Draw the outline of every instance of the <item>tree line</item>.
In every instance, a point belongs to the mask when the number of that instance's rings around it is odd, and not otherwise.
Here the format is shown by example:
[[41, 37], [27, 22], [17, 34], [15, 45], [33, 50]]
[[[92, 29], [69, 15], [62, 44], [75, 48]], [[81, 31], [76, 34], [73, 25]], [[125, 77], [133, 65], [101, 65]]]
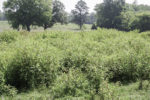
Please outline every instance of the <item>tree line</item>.
[[129, 4], [124, 1], [126, 0], [103, 0], [103, 3], [95, 5], [95, 9], [96, 13], [92, 12], [90, 14], [88, 10], [89, 8], [84, 0], [79, 0], [75, 6], [75, 9], [72, 10], [70, 14], [69, 14], [65, 11], [65, 7], [63, 3], [58, 0], [46, 0], [48, 1], [42, 0], [7, 0], [4, 4], [4, 9], [5, 15], [12, 26], [14, 28], [19, 30], [21, 28], [26, 29], [30, 32], [30, 26], [35, 25], [42, 27], [46, 29], [53, 26], [56, 23], [66, 24], [71, 22], [76, 24], [80, 26], [80, 30], [84, 24], [93, 24], [92, 29], [97, 29], [97, 27], [108, 28], [113, 28], [124, 31], [129, 31], [138, 29], [141, 32], [148, 30], [150, 30], [150, 6], [146, 5], [137, 5], [137, 0], [134, 1], [133, 4]]
[[134, 1], [133, 4], [128, 4], [124, 1], [126, 0], [103, 0], [105, 1], [101, 4], [96, 5], [96, 9], [95, 9], [97, 13], [97, 26], [107, 28], [114, 28], [120, 30], [127, 31], [136, 30], [136, 29], [140, 31], [141, 32], [145, 31], [150, 30], [150, 6], [144, 5], [137, 5], [137, 0]]

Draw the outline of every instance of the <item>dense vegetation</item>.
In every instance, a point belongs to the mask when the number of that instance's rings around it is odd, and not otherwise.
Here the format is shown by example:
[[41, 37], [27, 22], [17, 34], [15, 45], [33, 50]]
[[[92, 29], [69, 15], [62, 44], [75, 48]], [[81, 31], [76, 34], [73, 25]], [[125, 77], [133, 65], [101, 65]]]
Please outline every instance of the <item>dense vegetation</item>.
[[4, 2], [4, 8], [5, 14], [7, 18], [7, 19], [14, 29], [18, 29], [19, 31], [20, 27], [21, 27], [28, 30], [29, 32], [30, 30], [30, 26], [32, 25], [36, 25], [41, 26], [45, 28], [46, 28], [51, 24], [52, 10], [52, 1], [50, 0], [44, 1], [46, 0], [6, 0], [8, 1]]
[[139, 82], [140, 79], [140, 84], [134, 89], [142, 89], [146, 86], [143, 85], [144, 80], [149, 80], [150, 76], [149, 71], [150, 73], [150, 48], [149, 43], [150, 45], [149, 33], [147, 32], [140, 34], [136, 32], [121, 32], [116, 30], [98, 29], [97, 31], [73, 32], [66, 31], [62, 32], [56, 31], [48, 31], [41, 33], [36, 32], [36, 35], [34, 32], [30, 33], [23, 31], [19, 32], [15, 31], [8, 31], [0, 33], [0, 70], [0, 85], [1, 87], [0, 94], [13, 95], [18, 92], [26, 91], [43, 87], [45, 87], [52, 97], [56, 99], [60, 99], [73, 98], [77, 97], [89, 99], [96, 95], [103, 99], [113, 98], [117, 97], [117, 93], [115, 94], [112, 92], [113, 90], [111, 82], [118, 82], [122, 84], [133, 82]]
[[125, 3], [125, 0], [104, 0], [104, 2], [100, 4], [97, 4], [95, 9], [97, 13], [97, 26], [100, 27], [109, 28], [113, 28], [124, 31], [131, 31], [137, 29], [141, 32], [145, 31], [150, 30], [149, 24], [150, 22], [150, 6], [146, 5], [137, 5], [136, 0], [135, 1], [133, 4], [129, 4]]
[[[150, 98], [149, 94], [150, 90], [150, 34], [148, 30], [150, 30], [150, 6], [144, 5], [137, 5], [137, 0], [132, 4], [128, 4], [123, 0], [104, 0], [104, 2], [95, 6], [96, 13], [88, 14], [88, 7], [85, 1], [79, 0], [75, 6], [75, 8], [69, 16], [65, 11], [65, 6], [58, 0], [46, 0], [7, 0], [4, 4], [4, 12], [0, 12], [0, 20], [4, 20], [6, 14], [8, 21], [14, 29], [18, 29], [18, 31], [13, 30], [8, 26], [7, 21], [2, 21], [0, 25], [0, 93], [1, 99], [20, 100], [26, 100], [30, 99], [43, 100], [47, 99], [58, 100], [137, 100], [138, 97], [141, 100], [149, 100]], [[76, 25], [69, 23], [70, 21], [78, 25]], [[3, 31], [10, 29], [12, 31]], [[46, 32], [46, 28], [50, 28]], [[88, 24], [94, 24], [92, 25], [86, 25]], [[55, 31], [59, 29], [61, 31]], [[31, 32], [26, 32], [32, 30]], [[61, 25], [66, 24], [68, 25]]]
[[[4, 15], [5, 12], [5, 14], [8, 20], [12, 27], [19, 30], [20, 28], [30, 31], [30, 26], [41, 26], [45, 29], [52, 27], [53, 25], [57, 23], [66, 24], [72, 22], [80, 26], [80, 30], [84, 28], [83, 25], [86, 24], [93, 24], [95, 30], [97, 27], [106, 28], [112, 28], [117, 29], [123, 31], [128, 31], [139, 30], [139, 32], [143, 32], [149, 30], [150, 30], [149, 23], [150, 25], [150, 6], [146, 5], [138, 5], [136, 0], [132, 3], [134, 4], [129, 4], [124, 0], [103, 0], [103, 3], [99, 4], [98, 3], [95, 7], [96, 14], [92, 12], [93, 13], [89, 13], [87, 3], [83, 0], [79, 0], [75, 6], [75, 9], [69, 14], [65, 11], [65, 7], [63, 3], [58, 0], [53, 0], [51, 3], [51, 0], [47, 2], [43, 1], [29, 0], [30, 1], [24, 0], [9, 0], [4, 3], [4, 14], [0, 12], [0, 20], [2, 20], [6, 19]], [[17, 8], [16, 6], [17, 3]], [[29, 9], [34, 9], [32, 10]]]

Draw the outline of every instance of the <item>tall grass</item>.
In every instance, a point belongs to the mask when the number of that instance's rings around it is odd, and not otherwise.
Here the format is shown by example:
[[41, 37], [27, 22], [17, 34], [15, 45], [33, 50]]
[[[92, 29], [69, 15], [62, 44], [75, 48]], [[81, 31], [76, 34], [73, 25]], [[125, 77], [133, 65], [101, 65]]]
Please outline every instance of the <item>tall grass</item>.
[[118, 94], [114, 92], [113, 86], [110, 85], [110, 82], [118, 82], [118, 81], [122, 84], [124, 84], [141, 81], [142, 87], [144, 80], [150, 80], [150, 46], [149, 31], [141, 34], [134, 32], [123, 32], [111, 29], [110, 30], [104, 29], [99, 29], [97, 31], [93, 31], [73, 32], [67, 31], [63, 32], [59, 31], [32, 32], [30, 33], [23, 31], [22, 32], [10, 31], [1, 33], [0, 38], [0, 71], [0, 86], [5, 87], [11, 92], [0, 92], [2, 94], [9, 95], [9, 93], [13, 96], [17, 92], [27, 91], [42, 88], [40, 87], [45, 87], [49, 94], [55, 99], [68, 99], [79, 98], [94, 99], [95, 95], [103, 100], [111, 99], [116, 98]]

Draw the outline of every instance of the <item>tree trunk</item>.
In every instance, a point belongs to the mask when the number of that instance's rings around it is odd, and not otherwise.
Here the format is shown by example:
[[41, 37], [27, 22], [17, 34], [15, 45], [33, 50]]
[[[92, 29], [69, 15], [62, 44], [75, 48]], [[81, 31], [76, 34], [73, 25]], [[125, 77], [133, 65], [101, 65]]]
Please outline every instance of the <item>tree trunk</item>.
[[26, 25], [27, 29], [27, 31], [31, 32], [30, 31], [30, 25]]
[[80, 13], [80, 31], [82, 28], [82, 21], [81, 10]]
[[82, 25], [80, 23], [80, 31], [82, 29]]

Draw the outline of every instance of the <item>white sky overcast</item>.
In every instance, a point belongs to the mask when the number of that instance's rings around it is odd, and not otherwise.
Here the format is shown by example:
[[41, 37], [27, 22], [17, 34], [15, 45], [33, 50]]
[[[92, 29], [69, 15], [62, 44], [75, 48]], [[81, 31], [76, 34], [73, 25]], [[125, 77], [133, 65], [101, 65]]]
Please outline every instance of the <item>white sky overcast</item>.
[[[70, 12], [73, 8], [74, 10], [75, 4], [80, 0], [60, 0], [62, 3], [63, 1], [63, 3], [65, 6], [67, 12]], [[91, 12], [95, 10], [94, 9], [95, 5], [102, 2], [104, 0], [84, 0], [87, 4], [89, 8], [90, 13]], [[150, 0], [137, 0], [138, 2], [138, 4], [145, 4], [150, 5]], [[2, 6], [4, 1], [7, 1], [5, 0], [0, 0], [0, 10], [2, 10]], [[127, 3], [133, 3], [134, 0], [126, 0]]]

